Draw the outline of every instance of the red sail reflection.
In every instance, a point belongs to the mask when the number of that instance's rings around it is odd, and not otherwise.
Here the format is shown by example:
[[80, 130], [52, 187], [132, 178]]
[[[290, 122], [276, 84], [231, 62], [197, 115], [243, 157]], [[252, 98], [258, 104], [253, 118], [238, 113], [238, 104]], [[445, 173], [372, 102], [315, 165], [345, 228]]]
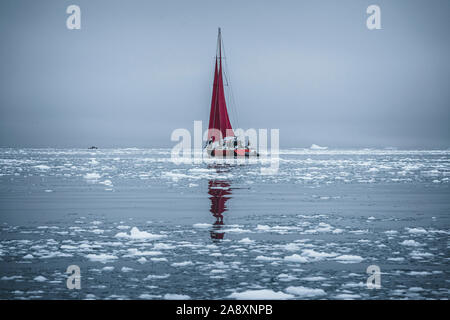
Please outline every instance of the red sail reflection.
[[223, 218], [223, 213], [228, 210], [226, 206], [226, 201], [232, 197], [228, 196], [231, 195], [231, 190], [229, 181], [219, 180], [209, 180], [208, 192], [211, 196], [211, 205], [210, 212], [212, 213], [216, 220], [210, 233], [213, 240], [221, 240], [224, 236], [224, 232], [221, 231], [224, 225]]

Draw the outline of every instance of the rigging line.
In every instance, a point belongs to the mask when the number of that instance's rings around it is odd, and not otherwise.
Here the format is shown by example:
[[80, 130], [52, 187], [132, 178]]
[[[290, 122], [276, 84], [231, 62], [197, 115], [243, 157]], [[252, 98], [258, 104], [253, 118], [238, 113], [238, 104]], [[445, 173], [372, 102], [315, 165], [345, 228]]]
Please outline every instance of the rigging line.
[[[229, 100], [233, 113], [233, 117], [236, 124], [237, 128], [241, 128], [239, 126], [238, 118], [239, 120], [237, 109], [237, 103], [236, 105], [233, 89], [231, 84], [231, 80], [229, 83], [229, 90], [228, 96], [229, 94]], [[230, 78], [230, 75], [229, 76]]]
[[[226, 59], [225, 61], [225, 67], [226, 71], [227, 83], [229, 88], [228, 92], [229, 100], [233, 114], [233, 117], [236, 125], [239, 129], [238, 115], [237, 111], [237, 107], [234, 96], [233, 89], [231, 83], [231, 76]], [[222, 45], [224, 53], [225, 55], [225, 48], [222, 42]]]
[[[226, 73], [224, 70], [224, 74], [227, 82], [229, 99], [228, 100], [230, 103], [233, 113], [233, 117], [237, 128], [241, 128], [239, 126], [237, 108], [237, 104], [236, 104], [231, 83], [231, 75], [228, 67], [227, 60], [226, 58], [225, 60], [225, 65]], [[222, 49], [224, 57], [226, 56], [225, 45], [224, 47], [223, 40], [222, 41]]]
[[[232, 117], [236, 126], [238, 125], [236, 120], [235, 118], [236, 114], [234, 110], [234, 106], [231, 99], [230, 94], [231, 88], [231, 84], [227, 62], [225, 60], [223, 71], [226, 83], [227, 88], [228, 86], [227, 95], [228, 105], [230, 108], [232, 112]], [[222, 43], [223, 48], [224, 56], [225, 54], [225, 49], [223, 44]]]

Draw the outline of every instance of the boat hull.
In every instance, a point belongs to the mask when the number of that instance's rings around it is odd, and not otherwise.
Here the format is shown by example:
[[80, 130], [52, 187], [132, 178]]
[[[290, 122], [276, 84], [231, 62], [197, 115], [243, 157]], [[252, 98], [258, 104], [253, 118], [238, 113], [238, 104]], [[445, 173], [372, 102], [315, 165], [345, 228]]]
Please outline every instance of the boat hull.
[[223, 158], [242, 158], [255, 157], [259, 157], [259, 155], [255, 150], [245, 149], [209, 149], [211, 150], [207, 150], [207, 152], [210, 157]]

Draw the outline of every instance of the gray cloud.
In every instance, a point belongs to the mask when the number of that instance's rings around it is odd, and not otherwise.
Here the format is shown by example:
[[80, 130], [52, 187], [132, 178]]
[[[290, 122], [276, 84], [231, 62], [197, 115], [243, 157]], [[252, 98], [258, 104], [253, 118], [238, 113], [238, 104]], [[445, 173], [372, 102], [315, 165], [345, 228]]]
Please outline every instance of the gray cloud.
[[[39, 1], [0, 1], [0, 146], [29, 146], [84, 147], [94, 144], [102, 147], [121, 146], [173, 146], [169, 136], [174, 128], [192, 128], [193, 120], [202, 120], [207, 125], [212, 82], [217, 27], [222, 26], [227, 58], [236, 104], [230, 111], [233, 124], [243, 127], [279, 128], [282, 147], [305, 147], [313, 143], [338, 147], [380, 147], [387, 146], [433, 148], [450, 148], [450, 103], [449, 84], [450, 78], [449, 1], [376, 1], [381, 8], [382, 30], [369, 31], [365, 26], [366, 8], [372, 1], [117, 1], [58, 0]], [[82, 9], [82, 30], [68, 30], [65, 25], [67, 5], [77, 3]]]

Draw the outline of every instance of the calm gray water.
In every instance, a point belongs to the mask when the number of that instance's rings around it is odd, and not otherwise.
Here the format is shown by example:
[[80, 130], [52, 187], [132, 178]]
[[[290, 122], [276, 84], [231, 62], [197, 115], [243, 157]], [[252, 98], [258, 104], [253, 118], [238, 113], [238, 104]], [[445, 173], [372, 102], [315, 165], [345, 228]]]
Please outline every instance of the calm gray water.
[[[166, 299], [181, 298], [204, 299], [245, 298], [319, 299], [449, 299], [450, 151], [342, 150], [326, 150], [290, 149], [281, 151], [279, 173], [274, 175], [260, 175], [261, 164], [243, 163], [223, 165], [210, 163], [177, 165], [170, 162], [170, 149], [115, 149], [90, 151], [79, 149], [0, 149], [0, 299]], [[78, 265], [81, 270], [81, 290], [69, 290], [66, 285], [68, 265]], [[381, 270], [381, 288], [369, 290], [366, 285], [368, 265], [378, 265]]]

